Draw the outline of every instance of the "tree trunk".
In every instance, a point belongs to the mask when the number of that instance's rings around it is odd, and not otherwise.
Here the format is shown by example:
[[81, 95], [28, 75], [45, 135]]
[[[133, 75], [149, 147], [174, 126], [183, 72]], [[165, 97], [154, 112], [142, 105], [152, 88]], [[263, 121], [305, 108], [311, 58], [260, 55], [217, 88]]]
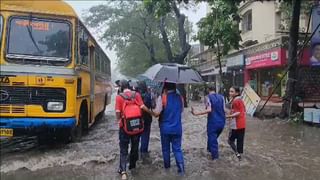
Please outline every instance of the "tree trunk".
[[162, 17], [160, 18], [159, 27], [162, 37], [162, 41], [164, 45], [166, 51], [167, 57], [169, 62], [173, 62], [174, 60], [172, 52], [170, 43], [168, 37], [167, 33], [165, 29], [165, 17]]
[[292, 16], [290, 29], [289, 36], [288, 64], [290, 67], [288, 73], [288, 80], [286, 85], [286, 89], [284, 101], [280, 115], [280, 117], [284, 118], [290, 116], [291, 110], [295, 111], [297, 108], [298, 103], [297, 102], [295, 96], [295, 87], [297, 79], [297, 71], [298, 67], [297, 60], [298, 41], [299, 37], [299, 21], [301, 5], [301, 0], [292, 0], [293, 6]]
[[152, 35], [152, 31], [150, 27], [148, 29], [148, 33], [149, 37], [150, 37], [148, 50], [151, 58], [151, 62], [154, 64], [155, 64], [159, 61], [157, 61], [155, 52], [154, 47], [153, 41], [151, 35]]
[[177, 19], [178, 27], [179, 40], [180, 46], [180, 54], [175, 57], [175, 60], [177, 63], [184, 64], [184, 61], [191, 47], [189, 43], [187, 41], [187, 33], [186, 33], [184, 25], [185, 25], [185, 19], [186, 19], [185, 15], [180, 13], [180, 11], [177, 6], [175, 1], [172, 1], [172, 7], [174, 11], [175, 15]]

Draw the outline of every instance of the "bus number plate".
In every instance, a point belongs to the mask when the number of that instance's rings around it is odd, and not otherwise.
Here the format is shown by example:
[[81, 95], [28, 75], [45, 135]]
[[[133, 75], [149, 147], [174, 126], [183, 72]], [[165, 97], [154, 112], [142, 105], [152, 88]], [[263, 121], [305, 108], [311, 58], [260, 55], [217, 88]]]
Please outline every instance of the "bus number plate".
[[10, 81], [9, 77], [5, 76], [0, 76], [0, 83], [2, 83], [6, 84], [10, 83]]
[[13, 135], [13, 129], [10, 129], [0, 128], [0, 137], [12, 137]]

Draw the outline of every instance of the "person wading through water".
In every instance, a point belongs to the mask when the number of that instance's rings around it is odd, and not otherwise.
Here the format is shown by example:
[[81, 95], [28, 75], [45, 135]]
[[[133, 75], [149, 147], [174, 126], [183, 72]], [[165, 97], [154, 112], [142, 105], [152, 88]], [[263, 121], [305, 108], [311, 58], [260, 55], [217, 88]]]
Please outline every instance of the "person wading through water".
[[140, 94], [129, 89], [129, 82], [126, 80], [122, 80], [119, 82], [120, 88], [119, 94], [116, 97], [115, 109], [116, 111], [116, 117], [119, 123], [119, 135], [120, 157], [120, 161], [118, 173], [122, 174], [121, 175], [121, 179], [127, 179], [126, 165], [127, 165], [128, 152], [129, 144], [131, 144], [131, 147], [129, 161], [129, 169], [132, 169], [136, 167], [136, 162], [138, 159], [138, 153], [140, 136], [144, 129], [141, 109], [151, 114], [152, 113], [144, 104]]
[[[144, 121], [144, 131], [141, 135], [140, 155], [140, 156], [143, 161], [145, 161], [146, 159], [149, 155], [149, 143], [151, 127], [152, 119], [152, 115], [146, 112], [143, 112], [142, 117]], [[141, 95], [144, 103], [147, 108], [151, 109], [152, 107], [152, 101], [151, 92], [149, 91], [145, 81], [138, 81], [138, 86], [137, 90]]]
[[[240, 88], [235, 86], [232, 86], [229, 91], [231, 106], [231, 110], [230, 114], [226, 116], [230, 122], [230, 130], [228, 142], [232, 149], [235, 153], [238, 159], [241, 160], [242, 154], [243, 154], [244, 140], [246, 124], [246, 112], [244, 103], [240, 96], [241, 96]], [[236, 143], [235, 145], [235, 141], [237, 141]]]
[[184, 166], [184, 160], [182, 151], [181, 147], [182, 141], [182, 127], [181, 118], [184, 106], [183, 97], [178, 94], [176, 90], [176, 84], [172, 83], [165, 82], [163, 89], [164, 89], [162, 96], [159, 96], [157, 101], [156, 108], [153, 110], [156, 117], [159, 117], [159, 121], [161, 140], [162, 152], [164, 163], [164, 168], [169, 169], [171, 166], [170, 161], [170, 157], [171, 147], [174, 154], [179, 175], [184, 175], [185, 171]]
[[219, 158], [218, 145], [218, 139], [223, 130], [225, 125], [225, 121], [226, 117], [225, 118], [224, 103], [224, 97], [221, 95], [216, 93], [215, 86], [211, 85], [208, 87], [209, 93], [207, 97], [206, 108], [205, 110], [200, 112], [196, 112], [192, 106], [191, 109], [192, 114], [197, 116], [199, 115], [203, 115], [207, 114], [207, 139], [208, 137], [207, 144], [207, 149], [211, 154], [212, 159], [215, 160]]

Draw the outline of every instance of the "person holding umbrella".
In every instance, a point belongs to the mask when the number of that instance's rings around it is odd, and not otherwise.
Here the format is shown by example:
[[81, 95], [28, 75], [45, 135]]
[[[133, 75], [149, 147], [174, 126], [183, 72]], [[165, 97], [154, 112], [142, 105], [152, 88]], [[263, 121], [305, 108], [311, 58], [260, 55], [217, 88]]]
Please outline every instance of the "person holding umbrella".
[[184, 160], [182, 151], [181, 147], [182, 141], [182, 126], [181, 119], [184, 106], [183, 102], [183, 98], [176, 91], [176, 83], [165, 83], [163, 88], [164, 90], [162, 96], [159, 96], [157, 102], [156, 107], [153, 111], [155, 116], [159, 117], [159, 121], [161, 141], [162, 151], [164, 163], [164, 168], [168, 169], [171, 166], [170, 161], [170, 157], [171, 147], [174, 154], [179, 175], [184, 175], [185, 171], [184, 166]]
[[171, 147], [174, 154], [176, 160], [176, 164], [178, 168], [178, 173], [183, 176], [185, 172], [183, 155], [181, 147], [182, 141], [182, 124], [181, 119], [184, 106], [184, 102], [183, 98], [177, 91], [177, 84], [199, 83], [203, 82], [202, 78], [198, 72], [185, 65], [170, 63], [165, 63], [163, 64], [157, 64], [149, 68], [143, 75], [145, 77], [153, 81], [164, 82], [163, 90], [163, 94], [157, 99], [156, 108], [152, 111], [154, 112], [154, 116], [159, 117], [159, 121], [161, 140], [162, 151], [165, 169], [170, 168], [170, 153]]
[[218, 147], [218, 138], [222, 132], [224, 128], [226, 119], [224, 107], [224, 97], [221, 95], [216, 93], [216, 89], [214, 85], [209, 85], [208, 90], [209, 90], [209, 94], [207, 97], [206, 109], [205, 110], [201, 112], [196, 112], [191, 106], [191, 110], [192, 114], [197, 116], [199, 115], [203, 115], [207, 114], [207, 134], [208, 138], [207, 143], [207, 149], [211, 154], [212, 159], [215, 160], [219, 158]]

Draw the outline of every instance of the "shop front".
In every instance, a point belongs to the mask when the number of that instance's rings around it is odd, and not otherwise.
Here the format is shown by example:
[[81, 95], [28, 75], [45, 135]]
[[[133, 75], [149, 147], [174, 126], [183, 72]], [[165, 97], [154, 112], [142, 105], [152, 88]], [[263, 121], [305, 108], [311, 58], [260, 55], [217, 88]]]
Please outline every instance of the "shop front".
[[226, 78], [228, 80], [226, 83], [226, 85], [228, 88], [234, 85], [243, 88], [244, 86], [244, 55], [242, 54], [238, 54], [234, 55], [227, 57], [227, 61], [226, 66], [227, 67]]
[[245, 61], [246, 66], [245, 69], [245, 83], [249, 83], [253, 89], [257, 92], [257, 94], [263, 98], [270, 96], [272, 94], [272, 98], [276, 101], [278, 100], [281, 101], [281, 97], [283, 97], [285, 92], [286, 78], [281, 81], [281, 85], [277, 88], [275, 90], [273, 94], [272, 93], [273, 90], [276, 86], [285, 72], [285, 68], [284, 67], [287, 63], [287, 50], [283, 48], [276, 48], [274, 49], [265, 51], [265, 52], [253, 54], [253, 55], [246, 56]]
[[[221, 84], [219, 83], [224, 83], [226, 82], [221, 82], [222, 80], [225, 81], [224, 79], [221, 79], [219, 72], [219, 67], [214, 67], [216, 68], [209, 70], [211, 71], [207, 71], [203, 73], [201, 73], [202, 78], [203, 77], [206, 77], [206, 82], [213, 83], [216, 85], [216, 89], [219, 93], [220, 91]], [[226, 67], [222, 67], [222, 73], [225, 74], [227, 69]]]

